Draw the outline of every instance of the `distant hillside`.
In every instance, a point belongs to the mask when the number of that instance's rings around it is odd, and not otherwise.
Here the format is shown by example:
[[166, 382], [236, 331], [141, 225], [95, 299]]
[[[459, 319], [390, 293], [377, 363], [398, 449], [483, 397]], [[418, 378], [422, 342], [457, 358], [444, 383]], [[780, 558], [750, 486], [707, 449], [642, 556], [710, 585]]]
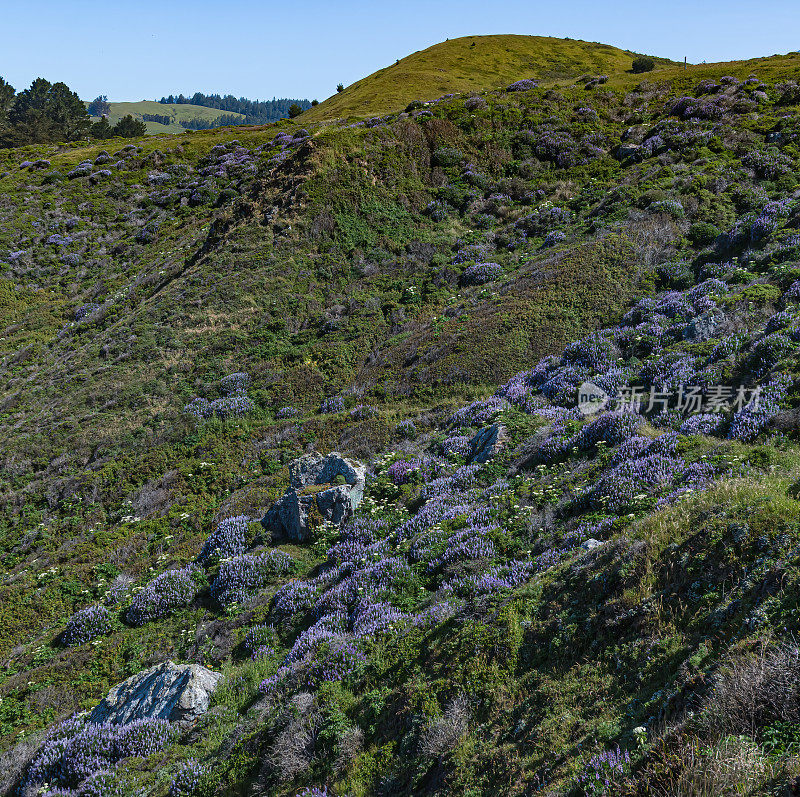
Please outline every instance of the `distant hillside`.
[[[358, 81], [305, 113], [302, 119], [311, 121], [355, 115], [382, 114], [401, 109], [413, 100], [432, 100], [449, 93], [480, 92], [500, 87], [523, 78], [554, 80], [578, 77], [583, 74], [610, 74], [630, 70], [632, 61], [636, 54], [606, 44], [548, 37], [516, 35], [490, 35], [461, 37], [443, 42], [412, 54]], [[658, 66], [673, 64], [667, 59], [653, 58]]]
[[274, 98], [268, 101], [252, 100], [242, 97], [238, 98], [230, 94], [225, 95], [215, 94], [206, 95], [199, 91], [189, 97], [179, 94], [161, 98], [159, 102], [163, 104], [188, 104], [220, 110], [226, 113], [244, 114], [247, 124], [260, 124], [269, 123], [289, 117], [291, 106], [296, 105], [305, 110], [311, 107], [311, 103], [308, 99]]
[[[232, 114], [228, 111], [189, 104], [167, 104], [149, 100], [145, 100], [137, 102], [110, 102], [111, 110], [109, 117], [109, 121], [112, 126], [125, 115], [130, 114], [139, 119], [144, 119], [148, 128], [148, 134], [181, 133], [185, 132], [185, 128], [180, 125], [180, 121], [188, 121], [194, 119], [200, 119], [212, 121], [226, 115], [233, 115], [244, 120], [244, 114]], [[145, 119], [147, 115], [160, 116], [169, 116], [172, 120], [171, 124], [167, 125]]]

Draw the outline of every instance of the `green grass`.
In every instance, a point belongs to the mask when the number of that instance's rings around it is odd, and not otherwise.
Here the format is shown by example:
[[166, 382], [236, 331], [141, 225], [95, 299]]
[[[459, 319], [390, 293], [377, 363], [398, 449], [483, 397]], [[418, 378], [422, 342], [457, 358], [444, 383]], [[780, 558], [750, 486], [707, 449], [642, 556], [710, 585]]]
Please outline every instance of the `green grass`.
[[[559, 38], [507, 34], [503, 35], [469, 36], [452, 39], [411, 54], [345, 88], [344, 92], [334, 95], [303, 114], [302, 120], [317, 121], [339, 117], [377, 115], [400, 110], [413, 100], [429, 101], [450, 93], [482, 92], [501, 88], [523, 78], [534, 78], [549, 82], [573, 79], [585, 74], [614, 74], [630, 69], [635, 54], [606, 44]], [[671, 63], [666, 59], [656, 59], [659, 65]]]
[[[126, 115], [132, 115], [137, 119], [141, 119], [143, 114], [149, 114], [172, 117], [172, 122], [168, 125], [150, 121], [146, 122], [148, 134], [153, 135], [165, 133], [178, 134], [185, 132], [185, 128], [181, 127], [180, 122], [198, 118], [211, 121], [229, 112], [221, 110], [189, 104], [164, 104], [150, 100], [145, 100], [136, 102], [110, 102], [109, 124], [113, 125]], [[243, 114], [233, 114], [243, 119]]]

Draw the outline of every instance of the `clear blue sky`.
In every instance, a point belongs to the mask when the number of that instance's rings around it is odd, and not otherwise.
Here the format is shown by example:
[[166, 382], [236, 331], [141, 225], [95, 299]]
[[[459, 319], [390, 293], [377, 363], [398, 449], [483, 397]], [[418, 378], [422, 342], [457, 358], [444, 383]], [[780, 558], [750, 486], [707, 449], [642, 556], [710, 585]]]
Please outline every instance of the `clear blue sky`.
[[800, 0], [673, 0], [667, 3], [648, 0], [526, 0], [442, 0], [397, 0], [393, 2], [354, 0], [261, 0], [142, 0], [129, 4], [83, 0], [0, 0], [0, 74], [20, 90], [38, 76], [67, 82], [85, 100], [104, 93], [113, 101], [149, 99], [171, 93], [216, 92], [263, 99], [279, 96], [325, 99], [340, 81], [346, 85], [410, 53], [447, 38], [477, 34], [511, 33], [565, 37], [610, 43], [623, 48], [693, 62], [739, 59], [800, 50]]

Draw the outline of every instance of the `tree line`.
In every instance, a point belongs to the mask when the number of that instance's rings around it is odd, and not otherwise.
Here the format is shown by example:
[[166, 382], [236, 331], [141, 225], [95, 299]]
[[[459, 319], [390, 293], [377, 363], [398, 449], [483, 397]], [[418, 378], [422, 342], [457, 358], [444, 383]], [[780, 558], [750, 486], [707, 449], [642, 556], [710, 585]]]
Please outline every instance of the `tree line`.
[[189, 104], [212, 108], [232, 113], [242, 114], [245, 118], [231, 117], [237, 121], [228, 121], [223, 124], [263, 124], [279, 120], [290, 116], [292, 106], [296, 106], [303, 110], [310, 108], [313, 104], [308, 99], [302, 99], [274, 98], [270, 101], [249, 100], [243, 97], [237, 98], [231, 94], [223, 96], [218, 94], [207, 95], [197, 92], [188, 98], [182, 94], [163, 97], [158, 101], [163, 104]]
[[[146, 125], [129, 114], [112, 127], [105, 115], [93, 125], [87, 105], [63, 82], [52, 83], [42, 78], [35, 79], [28, 88], [19, 92], [0, 76], [0, 147], [12, 147], [26, 145], [72, 141], [85, 138], [138, 137], [146, 134]], [[100, 103], [100, 107], [108, 108], [107, 97], [98, 97], [89, 105]]]

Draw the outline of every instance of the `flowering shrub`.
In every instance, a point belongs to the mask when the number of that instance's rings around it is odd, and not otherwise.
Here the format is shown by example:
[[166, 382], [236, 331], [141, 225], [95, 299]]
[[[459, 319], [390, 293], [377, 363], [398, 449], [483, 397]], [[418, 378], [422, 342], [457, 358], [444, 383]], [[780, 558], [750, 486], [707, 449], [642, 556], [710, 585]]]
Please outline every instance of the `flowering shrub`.
[[531, 79], [522, 79], [507, 86], [506, 91], [509, 92], [528, 91], [538, 87], [538, 81]]
[[506, 401], [502, 397], [495, 396], [484, 400], [478, 400], [456, 411], [450, 418], [450, 424], [457, 426], [469, 426], [476, 425], [481, 426], [493, 419], [496, 415], [507, 407]]
[[741, 158], [742, 164], [754, 170], [759, 177], [773, 179], [782, 175], [787, 174], [792, 170], [793, 166], [792, 160], [777, 149], [759, 150], [754, 149], [747, 153]]
[[174, 731], [165, 719], [144, 719], [121, 725], [90, 723], [85, 716], [76, 716], [57, 725], [48, 734], [41, 748], [30, 764], [21, 782], [21, 790], [46, 784], [63, 787], [69, 789], [82, 788], [87, 779], [94, 779], [87, 786], [99, 789], [106, 778], [100, 775], [102, 771], [110, 769], [123, 758], [149, 756], [160, 750], [174, 738]]
[[243, 555], [222, 563], [211, 587], [211, 595], [223, 606], [242, 602], [270, 583], [276, 575], [289, 573], [296, 561], [289, 555], [277, 550], [269, 550], [261, 554]]
[[469, 454], [471, 437], [463, 435], [455, 435], [446, 438], [442, 441], [441, 446], [442, 453], [448, 457], [452, 457], [456, 456], [465, 457]]
[[221, 379], [219, 384], [222, 391], [230, 395], [231, 394], [241, 392], [247, 389], [251, 381], [249, 375], [244, 372], [236, 372], [226, 376]]
[[75, 310], [74, 321], [78, 322], [98, 309], [99, 309], [100, 305], [95, 303], [88, 303], [83, 305], [82, 305]]
[[110, 633], [112, 629], [112, 622], [110, 614], [104, 606], [94, 605], [76, 612], [70, 619], [62, 636], [62, 643], [67, 646], [79, 645]]
[[242, 515], [229, 518], [219, 523], [206, 542], [197, 558], [198, 562], [202, 563], [214, 555], [224, 558], [237, 556], [244, 553], [248, 546], [248, 526], [252, 519], [247, 516]]
[[461, 281], [463, 285], [482, 285], [495, 280], [501, 277], [503, 273], [503, 268], [499, 264], [493, 263], [477, 263], [467, 267], [461, 276]]
[[297, 408], [290, 406], [285, 406], [280, 408], [276, 414], [276, 419], [285, 419], [299, 415], [299, 411]]
[[190, 565], [182, 569], [168, 570], [151, 581], [136, 595], [126, 613], [125, 620], [132, 625], [140, 626], [149, 621], [166, 616], [176, 609], [186, 607], [193, 601], [198, 589], [198, 579], [199, 573], [196, 568]]
[[169, 797], [191, 797], [196, 794], [196, 790], [200, 783], [201, 778], [208, 772], [208, 768], [192, 758], [185, 762], [179, 770], [172, 782], [169, 791]]
[[255, 409], [255, 405], [253, 401], [245, 395], [239, 394], [234, 394], [211, 401], [208, 407], [208, 412], [212, 415], [223, 419], [231, 417], [243, 415]]
[[395, 428], [396, 433], [400, 436], [409, 439], [414, 439], [417, 435], [417, 428], [413, 421], [409, 420], [404, 420], [397, 424]]
[[728, 439], [737, 439], [747, 443], [753, 441], [765, 427], [768, 422], [780, 409], [779, 404], [786, 394], [791, 383], [791, 379], [783, 374], [777, 374], [763, 387], [759, 397], [757, 406], [752, 402], [736, 412], [732, 419], [728, 433]]
[[323, 414], [332, 414], [344, 411], [345, 407], [344, 400], [341, 396], [334, 396], [323, 401], [320, 405], [319, 412]]
[[586, 797], [611, 797], [616, 791], [625, 775], [630, 771], [630, 754], [618, 747], [614, 750], [609, 750], [592, 756], [586, 764], [583, 772], [577, 776], [576, 780]]

